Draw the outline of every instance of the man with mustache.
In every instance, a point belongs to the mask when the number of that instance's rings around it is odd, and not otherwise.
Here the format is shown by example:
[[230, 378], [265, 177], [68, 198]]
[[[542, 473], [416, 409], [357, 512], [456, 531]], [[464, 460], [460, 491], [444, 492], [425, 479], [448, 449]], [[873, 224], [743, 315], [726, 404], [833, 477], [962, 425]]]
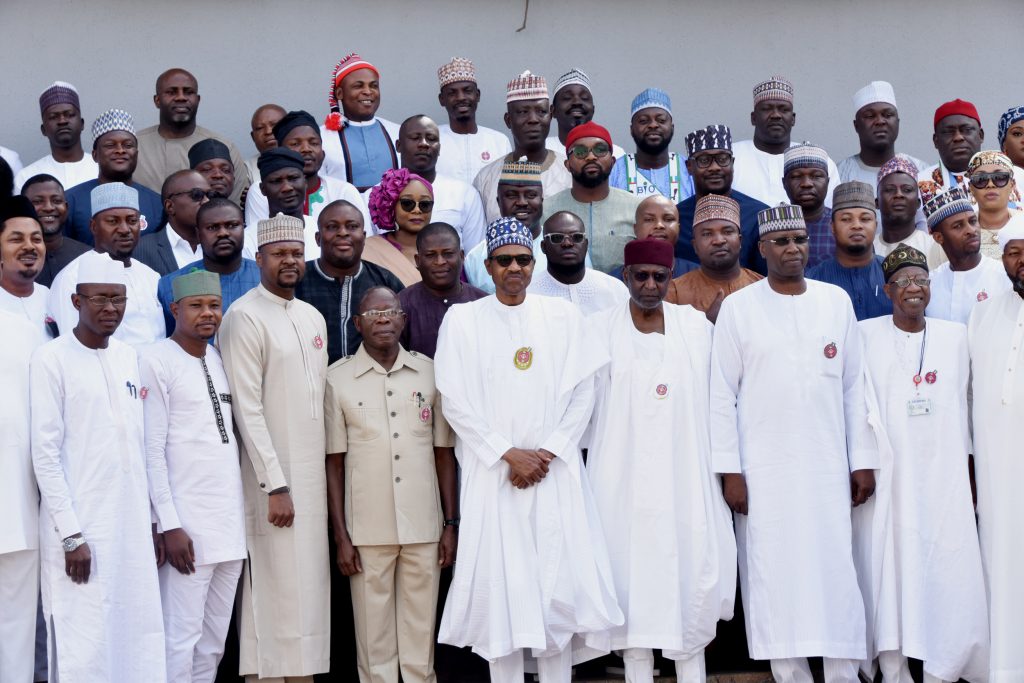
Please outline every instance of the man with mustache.
[[[911, 246], [926, 254], [933, 269], [940, 264], [934, 255], [936, 245], [929, 237], [921, 208], [922, 200], [917, 180], [919, 168], [911, 158], [903, 155], [897, 155], [882, 165], [878, 173], [876, 183], [877, 191], [876, 202], [880, 223], [875, 239], [875, 253], [883, 258], [901, 244]], [[917, 229], [919, 221], [924, 229]]]
[[636, 153], [623, 155], [617, 158], [609, 180], [611, 186], [629, 191], [642, 199], [655, 194], [666, 195], [675, 205], [694, 194], [693, 181], [686, 169], [685, 158], [681, 155], [668, 150], [675, 134], [669, 94], [656, 88], [649, 88], [634, 98], [631, 107], [630, 133], [636, 145]]
[[801, 206], [809, 239], [808, 260], [807, 267], [813, 267], [832, 256], [835, 250], [835, 240], [831, 228], [831, 210], [825, 206], [825, 196], [829, 189], [830, 179], [828, 175], [828, 156], [824, 149], [806, 142], [792, 147], [783, 152], [784, 170], [782, 180], [789, 203]]
[[69, 83], [56, 81], [40, 94], [39, 101], [41, 120], [40, 132], [48, 139], [50, 153], [20, 170], [15, 175], [15, 192], [20, 191], [27, 179], [40, 174], [48, 174], [58, 179], [63, 187], [69, 188], [97, 177], [100, 170], [95, 160], [84, 152], [81, 141], [84, 123], [77, 89]]
[[[548, 136], [545, 141], [546, 147], [558, 155], [563, 156], [565, 152], [565, 142], [570, 131], [575, 127], [593, 120], [596, 110], [589, 76], [579, 68], [574, 67], [559, 77], [552, 92], [552, 116], [557, 125], [557, 135]], [[616, 145], [612, 147], [615, 158], [623, 156], [625, 151]]]
[[220, 278], [222, 310], [225, 314], [235, 301], [260, 283], [260, 269], [254, 260], [243, 257], [244, 235], [244, 226], [241, 209], [227, 198], [215, 198], [200, 206], [196, 215], [196, 228], [202, 258], [187, 264], [178, 270], [160, 278], [157, 288], [157, 297], [162, 307], [168, 336], [175, 330], [175, 321], [170, 305], [173, 301], [172, 283], [174, 279], [195, 269], [205, 270], [218, 274]]
[[49, 289], [35, 282], [45, 260], [45, 247], [42, 229], [31, 203], [24, 197], [18, 195], [4, 200], [3, 212], [0, 216], [0, 266], [4, 275], [0, 280], [0, 308], [24, 318], [34, 324], [44, 338], [53, 338], [55, 329], [47, 313]]
[[63, 185], [53, 176], [42, 174], [27, 179], [21, 189], [21, 195], [30, 201], [42, 228], [46, 258], [36, 282], [47, 287], [51, 286], [55, 277], [65, 266], [83, 253], [89, 250], [89, 246], [64, 235], [64, 224], [67, 217], [67, 204]]
[[955, 99], [941, 105], [935, 112], [933, 122], [934, 126], [933, 143], [940, 157], [939, 163], [919, 170], [918, 181], [922, 195], [936, 195], [948, 189], [959, 187], [968, 192], [968, 181], [966, 173], [970, 160], [981, 148], [984, 138], [984, 131], [980, 122], [980, 116], [974, 104], [960, 99]]
[[210, 138], [199, 142], [192, 146], [188, 152], [189, 168], [201, 174], [209, 184], [211, 190], [224, 197], [230, 196], [235, 182], [235, 170], [228, 147], [218, 140]]
[[[315, 241], [316, 219], [305, 213], [307, 178], [304, 173], [305, 161], [301, 154], [291, 149], [279, 146], [261, 153], [259, 162], [262, 179], [258, 187], [249, 193], [250, 197], [258, 190], [266, 198], [268, 209], [272, 217], [281, 214], [303, 221], [305, 229], [307, 255], [315, 257], [319, 252]], [[246, 257], [256, 259], [258, 222], [247, 221], [244, 253]]]

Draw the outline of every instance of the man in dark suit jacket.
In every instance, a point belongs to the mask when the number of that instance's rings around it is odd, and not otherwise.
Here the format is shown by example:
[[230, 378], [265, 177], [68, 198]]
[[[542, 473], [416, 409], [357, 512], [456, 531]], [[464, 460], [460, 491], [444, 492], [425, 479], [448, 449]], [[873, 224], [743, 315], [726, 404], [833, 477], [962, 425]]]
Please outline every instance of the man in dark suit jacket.
[[147, 265], [162, 276], [171, 273], [188, 264], [202, 258], [196, 226], [196, 217], [199, 207], [209, 200], [212, 191], [206, 179], [196, 171], [184, 170], [173, 173], [164, 181], [161, 193], [167, 223], [158, 231], [142, 236], [133, 254], [134, 258]]

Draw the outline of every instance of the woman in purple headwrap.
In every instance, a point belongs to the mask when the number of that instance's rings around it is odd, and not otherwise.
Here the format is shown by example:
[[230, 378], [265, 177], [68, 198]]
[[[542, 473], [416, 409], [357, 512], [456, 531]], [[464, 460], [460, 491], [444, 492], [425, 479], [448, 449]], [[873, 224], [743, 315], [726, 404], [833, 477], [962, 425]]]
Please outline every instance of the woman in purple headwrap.
[[369, 199], [369, 212], [373, 222], [382, 234], [366, 239], [362, 258], [388, 269], [406, 286], [419, 282], [422, 278], [415, 265], [416, 236], [419, 231], [431, 222], [433, 203], [433, 188], [427, 180], [403, 168], [387, 170], [383, 175], [380, 184], [371, 189]]

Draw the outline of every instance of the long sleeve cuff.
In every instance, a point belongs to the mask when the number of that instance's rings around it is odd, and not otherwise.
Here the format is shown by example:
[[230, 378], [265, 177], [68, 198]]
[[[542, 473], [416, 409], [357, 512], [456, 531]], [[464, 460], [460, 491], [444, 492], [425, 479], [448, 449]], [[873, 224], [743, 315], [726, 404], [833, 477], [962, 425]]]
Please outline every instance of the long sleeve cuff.
[[742, 470], [740, 458], [738, 452], [722, 451], [713, 451], [712, 456], [712, 466], [714, 474], [741, 474]]
[[546, 450], [558, 457], [564, 459], [570, 456], [573, 450], [578, 450], [578, 446], [574, 448], [574, 445], [569, 442], [564, 435], [555, 433], [551, 435], [541, 444], [540, 449]]
[[880, 466], [879, 452], [875, 449], [857, 449], [849, 452], [850, 472], [867, 469], [878, 469]]
[[514, 446], [498, 434], [492, 434], [484, 438], [491, 452], [484, 454], [480, 454], [489, 468], [498, 463], [506, 452]]
[[182, 527], [180, 521], [176, 513], [176, 509], [170, 501], [156, 506], [155, 510], [158, 526], [158, 531], [162, 532]]
[[268, 494], [273, 491], [289, 485], [280, 466], [268, 470], [262, 475], [258, 475], [260, 490], [264, 493]]
[[61, 540], [82, 532], [82, 529], [75, 513], [70, 509], [54, 514], [53, 516]]

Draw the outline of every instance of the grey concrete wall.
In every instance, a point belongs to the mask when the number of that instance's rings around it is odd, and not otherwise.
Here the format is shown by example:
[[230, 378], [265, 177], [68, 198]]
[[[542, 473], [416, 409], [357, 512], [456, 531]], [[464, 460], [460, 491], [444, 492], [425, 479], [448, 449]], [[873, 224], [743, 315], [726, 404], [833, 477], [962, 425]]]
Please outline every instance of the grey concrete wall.
[[116, 106], [130, 110], [140, 127], [154, 124], [157, 114], [151, 99], [156, 75], [168, 66], [183, 66], [197, 75], [202, 95], [199, 123], [233, 137], [247, 156], [254, 151], [248, 136], [248, 119], [256, 106], [271, 101], [324, 116], [331, 67], [344, 54], [356, 50], [382, 70], [382, 116], [398, 121], [420, 111], [443, 120], [437, 101], [436, 67], [456, 54], [475, 60], [483, 93], [479, 122], [502, 129], [504, 84], [525, 67], [554, 80], [571, 66], [579, 66], [593, 77], [598, 121], [608, 126], [617, 142], [629, 149], [628, 108], [632, 97], [646, 86], [669, 90], [674, 104], [678, 148], [686, 131], [711, 123], [730, 124], [737, 140], [750, 137], [751, 85], [777, 72], [795, 81], [797, 124], [793, 137], [822, 143], [837, 160], [857, 150], [849, 96], [869, 80], [885, 79], [895, 84], [902, 124], [899, 148], [926, 160], [936, 158], [931, 142], [932, 115], [937, 104], [957, 96], [976, 102], [991, 146], [995, 146], [997, 117], [1010, 105], [1024, 104], [1024, 70], [1019, 69], [1021, 0], [932, 1], [870, 0], [718, 0], [709, 3], [690, 0], [531, 0], [527, 28], [519, 33], [525, 0], [307, 0], [303, 2], [276, 0], [0, 0], [3, 59], [0, 144], [16, 149], [27, 164], [48, 151], [38, 129], [37, 94], [55, 79], [71, 81], [80, 89], [87, 126], [104, 109]]

